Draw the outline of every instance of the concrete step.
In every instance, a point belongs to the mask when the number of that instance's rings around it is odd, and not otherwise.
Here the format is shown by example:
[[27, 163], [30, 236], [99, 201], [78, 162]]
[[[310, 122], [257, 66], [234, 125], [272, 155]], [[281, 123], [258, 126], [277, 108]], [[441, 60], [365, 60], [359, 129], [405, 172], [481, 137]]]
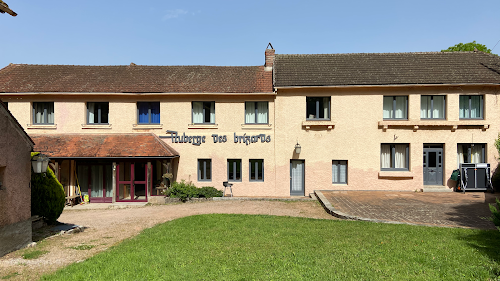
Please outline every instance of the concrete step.
[[423, 192], [453, 192], [453, 189], [446, 186], [424, 186], [423, 188]]

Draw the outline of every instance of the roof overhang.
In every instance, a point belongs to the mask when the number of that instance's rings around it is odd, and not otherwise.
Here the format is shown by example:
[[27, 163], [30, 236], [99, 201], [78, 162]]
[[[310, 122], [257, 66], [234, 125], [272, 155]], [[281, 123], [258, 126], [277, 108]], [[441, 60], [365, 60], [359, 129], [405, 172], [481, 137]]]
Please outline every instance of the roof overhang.
[[312, 86], [277, 86], [273, 87], [277, 90], [282, 89], [318, 89], [341, 88], [380, 88], [395, 87], [393, 88], [400, 87], [450, 87], [473, 86], [500, 86], [500, 84], [490, 83], [485, 83], [477, 84], [479, 83], [470, 84], [465, 83], [461, 84], [402, 84], [380, 85], [334, 85]]
[[17, 13], [16, 13], [9, 8], [5, 3], [0, 2], [0, 11], [6, 12], [7, 13], [14, 17], [17, 16]]

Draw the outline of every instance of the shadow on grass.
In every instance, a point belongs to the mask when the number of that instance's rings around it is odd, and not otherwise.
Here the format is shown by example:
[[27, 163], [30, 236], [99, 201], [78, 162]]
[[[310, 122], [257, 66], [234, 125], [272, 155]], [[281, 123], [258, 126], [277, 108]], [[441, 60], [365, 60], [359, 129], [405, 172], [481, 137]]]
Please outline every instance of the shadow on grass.
[[[483, 255], [489, 258], [496, 266], [491, 267], [492, 272], [500, 281], [500, 231], [496, 230], [477, 230], [472, 234], [458, 237], [457, 239], [464, 240], [467, 245], [476, 250]], [[467, 263], [467, 261], [461, 261], [465, 266]]]

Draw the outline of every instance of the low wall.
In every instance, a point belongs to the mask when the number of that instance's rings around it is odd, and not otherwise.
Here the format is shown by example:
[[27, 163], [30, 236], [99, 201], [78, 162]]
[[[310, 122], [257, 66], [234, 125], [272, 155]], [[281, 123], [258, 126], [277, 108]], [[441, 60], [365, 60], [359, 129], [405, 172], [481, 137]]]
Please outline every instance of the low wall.
[[24, 247], [32, 242], [32, 223], [31, 218], [27, 220], [8, 225], [0, 227], [0, 257], [8, 253], [19, 249]]

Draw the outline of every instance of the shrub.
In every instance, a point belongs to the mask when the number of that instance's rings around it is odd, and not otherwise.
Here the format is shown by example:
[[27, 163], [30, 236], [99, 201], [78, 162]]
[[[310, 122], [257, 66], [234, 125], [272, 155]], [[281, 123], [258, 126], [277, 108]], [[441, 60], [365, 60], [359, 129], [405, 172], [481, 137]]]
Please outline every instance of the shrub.
[[494, 190], [496, 191], [500, 191], [500, 164], [495, 170], [491, 179], [492, 185]]
[[197, 188], [194, 184], [190, 183], [186, 183], [185, 180], [181, 180], [181, 182], [174, 182], [171, 186], [166, 192], [166, 196], [174, 198], [180, 198], [180, 200], [184, 202], [192, 198], [200, 198], [222, 197], [222, 191], [218, 190], [213, 187], [207, 187]]
[[[55, 223], [63, 211], [65, 204], [65, 195], [63, 186], [59, 182], [50, 168], [47, 168], [46, 175], [32, 173], [31, 178], [31, 214], [41, 216], [50, 224]], [[31, 153], [31, 157], [38, 154], [38, 152]]]
[[493, 204], [489, 204], [490, 209], [492, 213], [492, 215], [491, 219], [495, 225], [500, 231], [500, 201], [497, 197], [496, 199], [496, 203], [497, 207], [496, 208]]

